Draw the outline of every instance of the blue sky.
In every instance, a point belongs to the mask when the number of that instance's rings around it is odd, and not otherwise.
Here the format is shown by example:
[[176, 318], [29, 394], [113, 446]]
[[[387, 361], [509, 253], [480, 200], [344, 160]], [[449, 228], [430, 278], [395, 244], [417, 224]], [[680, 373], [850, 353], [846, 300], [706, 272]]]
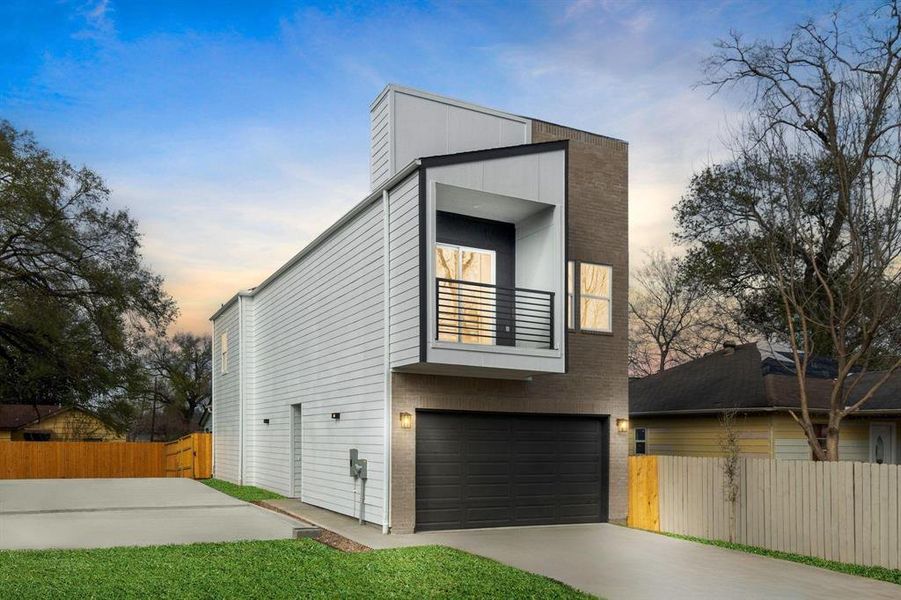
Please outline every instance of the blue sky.
[[632, 261], [640, 262], [646, 249], [671, 249], [671, 210], [694, 170], [725, 155], [722, 141], [728, 128], [741, 120], [741, 99], [692, 88], [714, 41], [734, 28], [750, 37], [782, 37], [792, 24], [825, 9], [821, 2], [615, 2], [611, 1], [404, 3], [88, 1], [5, 1], [0, 12], [0, 117], [35, 133], [41, 143], [74, 162], [97, 169], [111, 187], [115, 204], [127, 207], [142, 225], [146, 261], [166, 277], [167, 287], [182, 308], [178, 328], [208, 331], [207, 317], [237, 289], [255, 285], [368, 192], [368, 105], [386, 83], [393, 82], [621, 138], [630, 142], [630, 226]]

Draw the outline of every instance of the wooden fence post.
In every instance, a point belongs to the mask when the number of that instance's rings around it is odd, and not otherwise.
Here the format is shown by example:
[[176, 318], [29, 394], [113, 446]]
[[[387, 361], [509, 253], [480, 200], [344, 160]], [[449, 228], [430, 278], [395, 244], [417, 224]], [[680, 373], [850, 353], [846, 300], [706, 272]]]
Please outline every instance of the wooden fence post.
[[629, 526], [654, 531], [660, 531], [659, 514], [659, 500], [658, 465], [656, 456], [631, 456], [629, 460], [629, 474], [628, 515], [627, 522]]

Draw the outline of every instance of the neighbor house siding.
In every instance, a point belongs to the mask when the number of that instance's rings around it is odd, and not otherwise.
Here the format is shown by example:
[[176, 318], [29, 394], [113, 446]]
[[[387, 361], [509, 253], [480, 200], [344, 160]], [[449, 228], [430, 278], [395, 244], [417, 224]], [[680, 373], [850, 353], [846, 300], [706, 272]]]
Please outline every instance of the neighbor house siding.
[[[214, 401], [212, 409], [214, 468], [215, 477], [237, 483], [240, 479], [240, 403], [239, 378], [241, 357], [238, 352], [239, 342], [239, 301], [237, 300], [214, 320], [213, 335], [213, 373]], [[221, 336], [227, 333], [228, 342], [228, 374], [221, 373]]]
[[77, 410], [67, 410], [11, 433], [9, 439], [16, 441], [24, 440], [26, 432], [51, 432], [51, 440], [57, 441], [92, 439], [103, 441], [125, 441], [125, 437], [117, 433], [93, 415]]
[[420, 325], [419, 202], [419, 173], [415, 172], [389, 193], [389, 212], [390, 318], [390, 364], [391, 368], [419, 362]]
[[[726, 429], [722, 421], [717, 417], [705, 417], [700, 416], [687, 418], [630, 418], [629, 453], [634, 455], [635, 445], [634, 429], [639, 428], [646, 428], [647, 454], [683, 456], [724, 456], [726, 452], [723, 445]], [[736, 415], [732, 426], [735, 431], [740, 455], [745, 457], [770, 458], [771, 452], [770, 415]]]
[[390, 121], [390, 106], [392, 94], [386, 92], [372, 108], [370, 114], [371, 139], [370, 158], [370, 183], [373, 190], [388, 179], [391, 175], [391, 143], [390, 134], [391, 130]]
[[[811, 450], [805, 435], [800, 427], [789, 414], [773, 416], [775, 458], [797, 460], [810, 460], [812, 456]], [[852, 461], [867, 462], [869, 458], [869, 419], [846, 419], [841, 423], [839, 442], [839, 459], [843, 461]], [[826, 423], [827, 419], [825, 415], [812, 418], [815, 424]]]
[[[380, 197], [254, 295], [254, 384], [251, 396], [253, 426], [247, 453], [254, 484], [290, 496], [291, 462], [290, 422], [293, 404], [302, 404], [302, 497], [305, 502], [350, 515], [357, 515], [354, 479], [348, 475], [348, 450], [355, 447], [369, 463], [366, 496], [366, 519], [381, 522], [384, 484], [384, 378], [383, 215]], [[340, 419], [331, 419], [332, 412], [340, 412]]]

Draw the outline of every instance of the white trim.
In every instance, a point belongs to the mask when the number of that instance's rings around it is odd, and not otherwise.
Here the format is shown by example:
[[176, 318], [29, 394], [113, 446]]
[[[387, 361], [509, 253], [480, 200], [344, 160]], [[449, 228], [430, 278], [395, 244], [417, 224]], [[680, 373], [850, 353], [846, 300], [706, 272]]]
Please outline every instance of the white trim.
[[384, 378], [384, 414], [385, 422], [383, 434], [384, 438], [384, 479], [382, 531], [386, 535], [390, 529], [391, 509], [391, 468], [392, 420], [390, 352], [390, 210], [389, 194], [387, 190], [383, 190], [382, 194], [383, 206], [383, 320], [384, 337], [383, 344]]
[[[212, 436], [211, 451], [211, 471], [214, 477], [216, 476], [216, 442], [215, 444], [217, 411], [215, 406], [216, 392], [216, 380], [217, 378], [214, 367], [211, 374], [211, 385], [210, 389], [211, 393], [210, 404], [210, 408], [212, 411], [210, 422]], [[216, 330], [215, 321], [210, 321], [211, 331], [211, 340], [216, 340]]]
[[432, 340], [430, 347], [438, 349], [468, 351], [479, 351], [500, 354], [535, 357], [559, 358], [561, 355], [560, 348], [548, 349], [523, 347], [467, 343], [438, 340]]
[[239, 444], [238, 473], [239, 485], [244, 485], [245, 424], [245, 409], [246, 411], [244, 382], [246, 356], [243, 350], [244, 341], [245, 337], [244, 332], [244, 296], [238, 296], [238, 333], [239, 337], [238, 344], [239, 365], [238, 374], [238, 387], [239, 397], [238, 402], [239, 408], [238, 412], [239, 416]]

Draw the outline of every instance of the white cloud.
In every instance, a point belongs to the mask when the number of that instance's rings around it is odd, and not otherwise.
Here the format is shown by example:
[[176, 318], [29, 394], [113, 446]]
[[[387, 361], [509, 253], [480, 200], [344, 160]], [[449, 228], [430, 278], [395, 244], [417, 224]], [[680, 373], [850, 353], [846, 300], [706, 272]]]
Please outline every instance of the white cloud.
[[720, 139], [724, 119], [737, 115], [721, 97], [708, 98], [709, 91], [692, 89], [692, 84], [700, 78], [700, 62], [712, 46], [682, 39], [675, 32], [680, 29], [680, 19], [646, 6], [585, 2], [569, 8], [577, 10], [580, 17], [567, 20], [545, 40], [538, 43], [506, 44], [490, 49], [502, 71], [508, 73], [513, 89], [507, 93], [529, 102], [532, 117], [543, 118], [627, 140], [630, 144], [630, 247], [633, 260], [640, 261], [645, 249], [672, 249], [672, 206], [679, 200], [693, 171], [725, 155]]

